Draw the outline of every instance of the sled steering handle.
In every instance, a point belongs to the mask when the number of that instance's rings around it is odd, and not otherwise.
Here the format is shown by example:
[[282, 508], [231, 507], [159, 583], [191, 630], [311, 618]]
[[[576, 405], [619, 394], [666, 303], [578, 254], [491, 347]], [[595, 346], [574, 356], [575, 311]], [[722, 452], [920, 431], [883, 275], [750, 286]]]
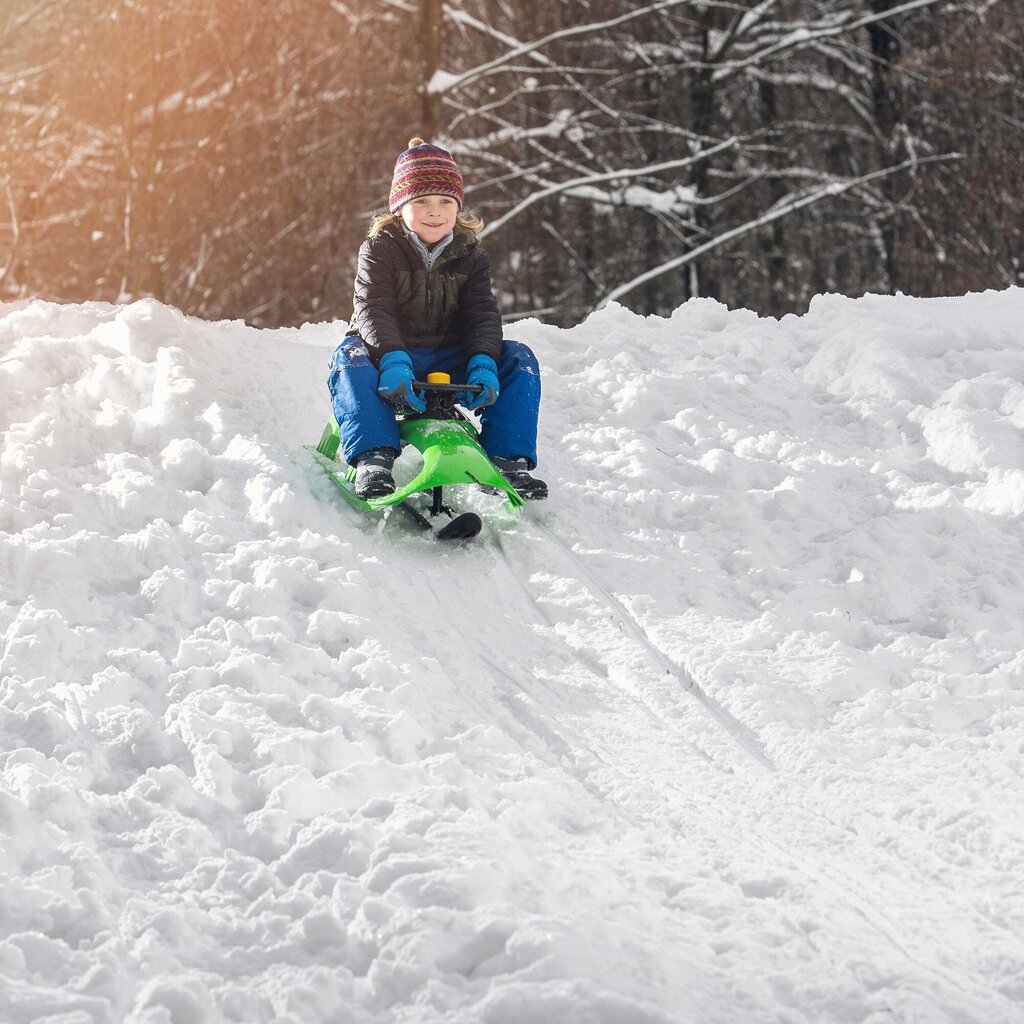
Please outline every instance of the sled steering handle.
[[466, 393], [473, 394], [481, 394], [484, 390], [481, 385], [474, 385], [468, 384], [456, 385], [426, 381], [418, 381], [414, 380], [411, 385], [413, 389], [420, 390], [431, 391], [441, 394]]

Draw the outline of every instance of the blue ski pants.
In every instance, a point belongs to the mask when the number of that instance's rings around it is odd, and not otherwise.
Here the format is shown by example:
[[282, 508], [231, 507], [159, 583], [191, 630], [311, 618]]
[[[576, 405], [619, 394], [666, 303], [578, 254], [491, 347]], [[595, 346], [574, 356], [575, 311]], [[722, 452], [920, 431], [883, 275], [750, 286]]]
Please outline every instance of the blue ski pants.
[[[362, 339], [356, 335], [344, 339], [333, 354], [328, 381], [334, 413], [340, 427], [341, 455], [352, 464], [361, 453], [374, 448], [400, 449], [399, 430], [393, 407], [378, 395], [379, 374]], [[503, 343], [498, 367], [499, 393], [496, 402], [481, 411], [481, 446], [491, 458], [525, 458], [532, 470], [536, 465], [537, 424], [541, 393], [539, 365], [532, 350], [524, 344], [506, 339]], [[409, 348], [416, 380], [424, 380], [429, 372], [449, 372], [453, 384], [465, 383], [466, 377], [466, 358], [460, 345], [440, 348]]]

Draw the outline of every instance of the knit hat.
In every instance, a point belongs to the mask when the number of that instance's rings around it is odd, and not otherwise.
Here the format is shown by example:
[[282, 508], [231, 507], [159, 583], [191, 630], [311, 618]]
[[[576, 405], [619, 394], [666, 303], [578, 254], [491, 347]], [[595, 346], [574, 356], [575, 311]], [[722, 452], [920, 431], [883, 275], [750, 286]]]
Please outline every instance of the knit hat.
[[415, 198], [433, 195], [445, 195], [456, 199], [461, 210], [464, 200], [464, 181], [460, 170], [450, 153], [439, 147], [426, 143], [421, 138], [412, 138], [409, 143], [409, 148], [401, 153], [396, 161], [389, 198], [389, 212], [396, 215], [404, 204]]

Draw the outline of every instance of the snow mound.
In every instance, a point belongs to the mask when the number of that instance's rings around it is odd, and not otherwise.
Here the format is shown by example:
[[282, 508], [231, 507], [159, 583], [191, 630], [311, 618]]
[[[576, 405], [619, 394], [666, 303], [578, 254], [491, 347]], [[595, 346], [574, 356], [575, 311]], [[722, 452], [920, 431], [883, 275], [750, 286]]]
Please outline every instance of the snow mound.
[[805, 315], [774, 320], [694, 299], [662, 319], [611, 306], [569, 331], [523, 320], [507, 332], [535, 348], [544, 372], [541, 466], [553, 498], [511, 520], [480, 494], [465, 499], [493, 517], [474, 544], [450, 549], [356, 517], [303, 451], [327, 419], [326, 363], [344, 323], [264, 332], [236, 322], [204, 323], [158, 303], [0, 306], [0, 880], [0, 1020], [11, 1022], [466, 1024], [822, 1024], [827, 1021], [1019, 1024], [1024, 1018], [1024, 817], [1020, 800], [1024, 694], [1024, 290], [942, 299], [818, 296]]

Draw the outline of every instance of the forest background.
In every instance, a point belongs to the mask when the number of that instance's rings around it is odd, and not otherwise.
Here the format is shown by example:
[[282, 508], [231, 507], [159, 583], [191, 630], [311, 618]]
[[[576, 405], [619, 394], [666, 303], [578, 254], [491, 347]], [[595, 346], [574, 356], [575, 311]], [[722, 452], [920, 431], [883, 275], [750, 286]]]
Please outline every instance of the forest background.
[[194, 315], [274, 327], [349, 316], [355, 255], [372, 213], [385, 203], [394, 158], [414, 134], [452, 148], [468, 180], [467, 205], [482, 214], [502, 312], [509, 319], [532, 314], [564, 327], [612, 299], [644, 313], [666, 314], [693, 295], [709, 296], [771, 316], [801, 310], [816, 292], [950, 294], [1024, 284], [1024, 0], [738, 0], [551, 0], [547, 3], [488, 0], [0, 0], [0, 298], [126, 301], [149, 294]]

